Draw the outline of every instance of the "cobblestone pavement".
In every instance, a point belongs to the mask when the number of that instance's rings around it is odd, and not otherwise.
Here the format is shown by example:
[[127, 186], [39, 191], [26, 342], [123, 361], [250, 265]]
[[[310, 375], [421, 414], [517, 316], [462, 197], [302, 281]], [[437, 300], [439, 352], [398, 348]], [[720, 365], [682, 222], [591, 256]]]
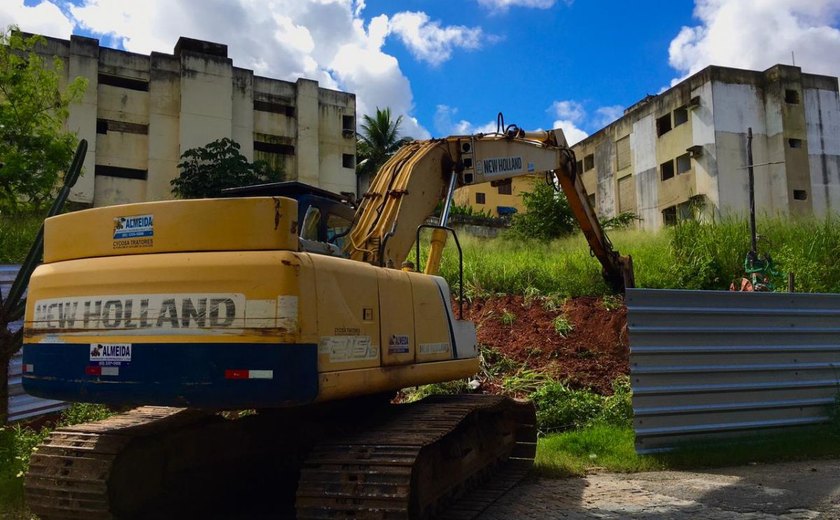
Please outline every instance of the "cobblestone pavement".
[[814, 519], [840, 519], [840, 460], [766, 464], [692, 472], [667, 471], [631, 474], [595, 473], [583, 478], [555, 479], [531, 478], [521, 483], [501, 498], [480, 516], [478, 520], [583, 519], [593, 518], [616, 519], [775, 519], [797, 520]]

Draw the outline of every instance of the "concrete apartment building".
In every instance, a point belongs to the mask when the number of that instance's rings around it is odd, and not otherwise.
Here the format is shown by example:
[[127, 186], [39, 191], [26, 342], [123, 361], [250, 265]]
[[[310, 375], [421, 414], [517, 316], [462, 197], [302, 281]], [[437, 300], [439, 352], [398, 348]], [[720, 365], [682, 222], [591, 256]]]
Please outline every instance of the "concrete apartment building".
[[[638, 226], [652, 231], [685, 218], [707, 219], [746, 214], [748, 210], [747, 131], [752, 127], [756, 206], [759, 215], [822, 215], [840, 211], [840, 101], [837, 78], [804, 73], [796, 66], [777, 65], [763, 72], [709, 66], [657, 96], [649, 96], [627, 109], [620, 119], [573, 146], [590, 201], [600, 216], [609, 217], [628, 211], [642, 217]], [[455, 202], [498, 217], [500, 207], [524, 211], [520, 194], [542, 179], [516, 178], [512, 184], [492, 186], [488, 183], [465, 187], [456, 192]]]
[[749, 206], [747, 159], [747, 131], [751, 127], [755, 186], [756, 210], [759, 215], [822, 216], [840, 210], [840, 101], [837, 78], [804, 73], [796, 66], [777, 65], [763, 72], [709, 66], [659, 95], [649, 96], [625, 110], [623, 117], [573, 147], [587, 191], [599, 214], [607, 217], [629, 211], [640, 216], [640, 228], [655, 230], [684, 218], [708, 219], [747, 214]]
[[453, 199], [455, 205], [472, 207], [473, 211], [494, 217], [505, 216], [526, 211], [521, 195], [532, 191], [535, 182], [544, 182], [543, 177], [530, 175], [511, 179], [511, 182], [500, 183], [495, 186], [487, 183], [465, 186], [456, 190]]
[[66, 78], [87, 77], [88, 86], [82, 101], [71, 107], [67, 127], [89, 143], [84, 172], [72, 192], [71, 200], [98, 206], [172, 198], [170, 181], [178, 175], [177, 165], [183, 152], [224, 137], [230, 138], [241, 144], [241, 152], [250, 160], [261, 159], [284, 169], [286, 179], [309, 183], [336, 192], [355, 192], [355, 95], [321, 88], [316, 81], [301, 79], [291, 82], [255, 76], [253, 71], [233, 66], [225, 45], [186, 38], [179, 38], [172, 55], [154, 52], [149, 56], [101, 47], [96, 39], [72, 36], [70, 41], [46, 37], [46, 46], [38, 49], [44, 55], [61, 57], [64, 65], [63, 72]]

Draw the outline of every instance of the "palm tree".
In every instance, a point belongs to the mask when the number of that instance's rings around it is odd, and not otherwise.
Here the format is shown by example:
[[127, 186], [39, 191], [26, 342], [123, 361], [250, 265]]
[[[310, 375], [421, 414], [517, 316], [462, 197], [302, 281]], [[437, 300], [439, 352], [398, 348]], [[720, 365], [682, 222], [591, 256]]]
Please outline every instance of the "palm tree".
[[364, 115], [360, 133], [357, 138], [357, 193], [360, 195], [366, 191], [371, 181], [378, 170], [387, 160], [392, 155], [407, 142], [412, 141], [410, 137], [400, 137], [399, 128], [402, 121], [402, 116], [392, 119], [390, 108], [381, 109], [377, 107], [375, 116]]

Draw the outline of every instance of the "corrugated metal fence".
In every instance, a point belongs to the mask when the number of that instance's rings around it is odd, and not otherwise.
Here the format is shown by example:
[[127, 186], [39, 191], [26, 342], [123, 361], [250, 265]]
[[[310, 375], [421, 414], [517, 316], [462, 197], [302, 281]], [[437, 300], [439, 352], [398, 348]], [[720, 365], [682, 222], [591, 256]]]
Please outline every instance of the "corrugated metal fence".
[[[62, 402], [36, 398], [24, 393], [21, 382], [22, 372], [22, 358], [19, 351], [12, 359], [8, 368], [9, 374], [9, 422], [20, 420], [63, 409], [67, 406]], [[5, 299], [20, 267], [19, 265], [0, 265], [0, 290]], [[22, 320], [10, 325], [10, 329], [13, 333], [22, 326]]]
[[678, 444], [698, 439], [710, 439], [770, 429], [813, 424], [828, 421], [831, 406], [840, 390], [840, 295], [830, 294], [753, 293], [720, 291], [688, 291], [635, 289], [626, 293], [631, 351], [630, 361], [637, 452], [646, 453], [666, 450]]

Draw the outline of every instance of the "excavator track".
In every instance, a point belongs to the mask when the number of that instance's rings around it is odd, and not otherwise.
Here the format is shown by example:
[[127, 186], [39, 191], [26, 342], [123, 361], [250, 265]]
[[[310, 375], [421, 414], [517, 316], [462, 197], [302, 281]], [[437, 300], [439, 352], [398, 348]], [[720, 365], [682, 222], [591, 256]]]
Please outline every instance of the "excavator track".
[[367, 420], [359, 431], [324, 441], [315, 446], [303, 466], [298, 486], [296, 506], [298, 519], [372, 518], [381, 519], [447, 518], [464, 520], [476, 516], [524, 476], [533, 462], [536, 448], [535, 412], [533, 405], [498, 396], [460, 395], [429, 397], [417, 403], [392, 407], [384, 417]]
[[146, 406], [101, 421], [62, 428], [53, 431], [32, 455], [29, 469], [25, 479], [25, 498], [31, 510], [43, 520], [56, 519], [107, 519], [113, 517], [109, 485], [116, 459], [132, 441], [139, 437], [145, 437], [167, 429], [172, 429], [196, 423], [207, 415], [199, 412], [180, 408], [156, 407]]
[[471, 519], [524, 476], [533, 461], [536, 443], [534, 405], [496, 396], [461, 395], [432, 397], [407, 405], [389, 405], [374, 401], [343, 402], [328, 406], [268, 411], [229, 421], [214, 413], [188, 409], [145, 406], [102, 421], [57, 429], [34, 452], [24, 484], [27, 506], [43, 520], [61, 519], [230, 518], [447, 518], [459, 520]]

